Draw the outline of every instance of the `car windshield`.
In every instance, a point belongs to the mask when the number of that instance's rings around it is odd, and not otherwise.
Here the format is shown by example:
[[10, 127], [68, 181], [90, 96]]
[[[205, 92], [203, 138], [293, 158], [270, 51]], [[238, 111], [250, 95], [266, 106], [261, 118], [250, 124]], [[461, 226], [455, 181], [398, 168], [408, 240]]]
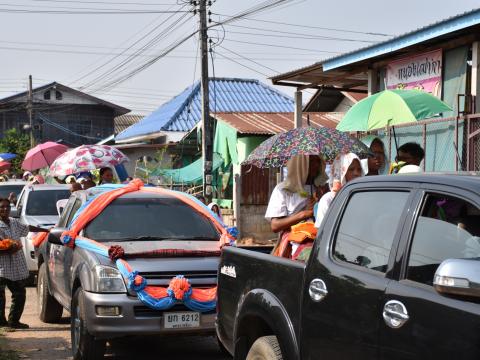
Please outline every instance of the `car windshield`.
[[8, 198], [9, 194], [13, 192], [17, 197], [18, 197], [20, 193], [24, 186], [24, 184], [20, 184], [16, 185], [4, 185], [0, 186], [0, 198]]
[[49, 215], [58, 215], [56, 204], [58, 200], [65, 199], [70, 197], [70, 191], [67, 189], [54, 189], [50, 190], [32, 191], [29, 194], [26, 206], [26, 215], [36, 216]]
[[85, 236], [100, 241], [165, 240], [218, 240], [219, 236], [212, 222], [178, 199], [172, 198], [120, 198], [115, 200], [94, 219], [88, 225], [85, 229]]

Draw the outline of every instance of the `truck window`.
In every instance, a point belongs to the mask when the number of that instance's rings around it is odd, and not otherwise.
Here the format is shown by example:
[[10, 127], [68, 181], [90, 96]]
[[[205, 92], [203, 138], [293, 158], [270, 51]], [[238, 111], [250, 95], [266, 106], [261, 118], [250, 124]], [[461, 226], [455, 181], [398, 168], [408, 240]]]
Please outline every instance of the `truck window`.
[[438, 194], [427, 194], [420, 215], [417, 220], [409, 254], [407, 273], [407, 278], [428, 285], [432, 285], [435, 271], [443, 260], [451, 258], [480, 258], [480, 212], [479, 208], [460, 198]]
[[333, 257], [337, 260], [346, 262], [382, 272], [386, 271], [393, 240], [408, 198], [409, 192], [391, 191], [369, 191], [356, 193], [350, 198], [338, 229], [333, 250]]

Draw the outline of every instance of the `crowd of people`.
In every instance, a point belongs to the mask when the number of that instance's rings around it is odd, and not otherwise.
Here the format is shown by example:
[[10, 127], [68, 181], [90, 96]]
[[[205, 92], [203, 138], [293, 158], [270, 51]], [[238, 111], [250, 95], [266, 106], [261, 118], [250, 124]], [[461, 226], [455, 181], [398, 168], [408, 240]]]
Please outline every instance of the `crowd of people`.
[[[421, 166], [424, 156], [424, 151], [418, 143], [407, 143], [398, 148], [395, 163], [389, 164], [385, 145], [379, 137], [369, 136], [362, 140], [369, 148], [371, 153], [368, 158], [362, 160], [353, 153], [340, 154], [329, 166], [328, 172], [326, 163], [322, 157], [317, 155], [296, 155], [287, 162], [287, 174], [286, 179], [278, 184], [272, 192], [266, 212], [264, 217], [270, 222], [271, 230], [279, 235], [273, 254], [277, 256], [299, 260], [304, 260], [308, 259], [313, 241], [326, 213], [338, 191], [347, 183], [362, 176], [371, 176], [413, 172], [421, 172]], [[301, 237], [294, 233], [299, 224], [302, 224]]]

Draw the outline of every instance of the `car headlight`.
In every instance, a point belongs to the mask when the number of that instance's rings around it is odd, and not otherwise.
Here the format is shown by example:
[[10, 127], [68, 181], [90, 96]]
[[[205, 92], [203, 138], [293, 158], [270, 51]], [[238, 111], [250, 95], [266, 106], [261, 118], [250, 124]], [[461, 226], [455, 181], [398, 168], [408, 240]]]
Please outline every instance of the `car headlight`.
[[125, 284], [123, 278], [121, 274], [118, 270], [114, 268], [109, 266], [97, 265], [94, 269], [95, 279], [93, 289], [94, 292], [119, 293], [126, 293], [126, 289]]

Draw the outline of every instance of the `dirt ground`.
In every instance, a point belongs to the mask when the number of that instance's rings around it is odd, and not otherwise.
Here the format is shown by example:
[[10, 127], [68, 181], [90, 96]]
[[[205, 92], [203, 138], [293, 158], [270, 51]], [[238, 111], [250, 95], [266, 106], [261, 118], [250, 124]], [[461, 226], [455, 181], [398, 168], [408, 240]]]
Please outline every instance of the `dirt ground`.
[[[65, 310], [60, 324], [44, 324], [38, 318], [36, 308], [37, 297], [35, 288], [31, 287], [27, 289], [27, 302], [21, 321], [30, 325], [30, 329], [22, 330], [6, 331], [4, 341], [9, 349], [16, 351], [20, 359], [44, 360], [59, 360], [72, 359], [70, 343], [70, 322], [69, 315]], [[105, 359], [118, 360], [136, 359], [135, 360], [156, 358], [182, 360], [195, 359], [225, 360], [230, 358], [220, 351], [214, 337], [186, 337], [164, 338], [153, 337], [144, 339], [136, 338], [115, 342], [114, 346], [109, 346]], [[7, 310], [9, 306], [10, 294], [7, 289]]]
[[[36, 298], [37, 300], [36, 288], [30, 286], [27, 290], [27, 299], [25, 309], [20, 321], [30, 325], [30, 329], [23, 330], [7, 331], [5, 334], [7, 346], [11, 349], [17, 351], [21, 359], [33, 359], [37, 360], [44, 359], [58, 360], [62, 359], [72, 359], [71, 355], [70, 340], [70, 325], [69, 314], [65, 312], [60, 324], [46, 324], [41, 322], [38, 318], [36, 308]], [[7, 308], [9, 308], [10, 293], [7, 289]]]

